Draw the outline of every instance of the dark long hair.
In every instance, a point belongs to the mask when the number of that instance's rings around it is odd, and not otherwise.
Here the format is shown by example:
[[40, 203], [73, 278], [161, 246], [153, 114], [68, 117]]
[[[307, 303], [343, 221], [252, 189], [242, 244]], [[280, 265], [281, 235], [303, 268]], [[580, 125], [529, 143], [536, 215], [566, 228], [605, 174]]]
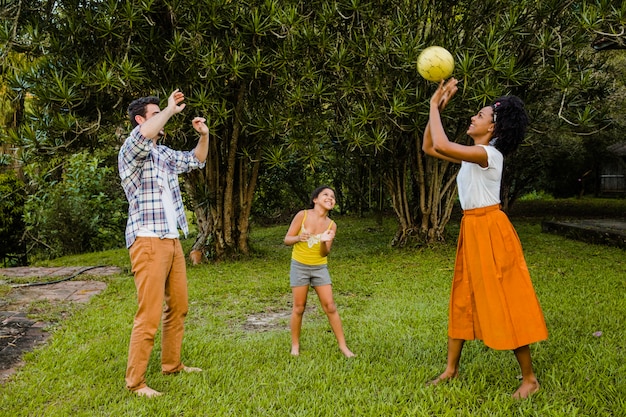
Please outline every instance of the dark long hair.
[[508, 95], [496, 99], [491, 106], [494, 112], [494, 120], [495, 126], [493, 136], [495, 140], [494, 145], [505, 157], [515, 151], [522, 142], [526, 133], [526, 130], [529, 123], [529, 119], [522, 100], [516, 96]]
[[312, 192], [309, 204], [309, 209], [311, 209], [315, 207], [314, 201], [313, 200], [317, 198], [322, 191], [326, 189], [330, 189], [335, 195], [335, 190], [331, 187], [327, 185], [321, 185]]

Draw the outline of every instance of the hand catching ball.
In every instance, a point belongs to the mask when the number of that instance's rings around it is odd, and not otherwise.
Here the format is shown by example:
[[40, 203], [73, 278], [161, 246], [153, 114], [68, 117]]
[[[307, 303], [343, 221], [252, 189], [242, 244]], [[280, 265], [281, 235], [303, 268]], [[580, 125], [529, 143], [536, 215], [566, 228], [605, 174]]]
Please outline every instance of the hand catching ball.
[[417, 68], [420, 75], [427, 80], [431, 81], [438, 82], [451, 76], [454, 68], [454, 60], [452, 55], [445, 48], [438, 46], [431, 46], [422, 51], [417, 60]]

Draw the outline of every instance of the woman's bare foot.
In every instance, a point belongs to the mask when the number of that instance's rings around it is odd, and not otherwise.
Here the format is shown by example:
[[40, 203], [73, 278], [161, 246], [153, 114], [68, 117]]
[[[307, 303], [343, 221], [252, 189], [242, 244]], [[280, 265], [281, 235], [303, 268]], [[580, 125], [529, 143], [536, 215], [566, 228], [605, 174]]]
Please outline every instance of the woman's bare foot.
[[136, 395], [141, 396], [143, 396], [149, 398], [159, 396], [163, 395], [162, 394], [162, 393], [155, 390], [147, 386], [134, 391], [133, 391]]
[[430, 386], [435, 386], [441, 383], [447, 382], [452, 379], [458, 377], [458, 372], [453, 372], [451, 373], [446, 371], [439, 376], [435, 379], [431, 381], [430, 381], [425, 385]]
[[341, 352], [345, 355], [344, 356], [348, 358], [355, 357], [356, 355], [346, 347], [342, 347], [344, 348], [340, 348]]
[[292, 356], [299, 356], [299, 346], [297, 345], [292, 345], [291, 350], [291, 352], [290, 352]]
[[537, 380], [532, 381], [523, 381], [520, 386], [512, 396], [515, 399], [525, 399], [532, 395], [540, 390], [540, 386]]

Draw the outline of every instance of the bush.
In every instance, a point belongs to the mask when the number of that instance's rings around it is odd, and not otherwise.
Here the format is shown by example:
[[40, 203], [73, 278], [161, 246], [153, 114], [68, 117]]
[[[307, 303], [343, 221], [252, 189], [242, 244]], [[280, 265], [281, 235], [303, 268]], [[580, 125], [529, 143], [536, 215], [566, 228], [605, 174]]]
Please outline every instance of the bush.
[[44, 181], [39, 182], [37, 191], [29, 196], [25, 206], [26, 210], [25, 220], [29, 239], [39, 256], [52, 257], [117, 248], [123, 245], [127, 204], [122, 192], [115, 169], [110, 166], [103, 166], [103, 160], [99, 157], [83, 152], [72, 156], [67, 160], [60, 181], [46, 180], [50, 176], [43, 176]]
[[4, 172], [0, 172], [0, 241], [3, 243], [0, 246], [0, 257], [5, 265], [15, 266], [26, 263], [25, 256], [26, 251], [23, 241], [25, 229], [23, 218], [25, 199], [24, 184], [11, 169]]

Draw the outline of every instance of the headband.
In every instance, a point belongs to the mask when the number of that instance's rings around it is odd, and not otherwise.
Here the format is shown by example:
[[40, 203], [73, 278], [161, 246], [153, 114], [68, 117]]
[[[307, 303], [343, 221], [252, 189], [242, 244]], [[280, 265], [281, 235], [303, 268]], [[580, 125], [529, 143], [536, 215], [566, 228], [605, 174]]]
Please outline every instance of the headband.
[[491, 105], [491, 106], [493, 110], [493, 123], [496, 123], [497, 117], [496, 111], [501, 105], [502, 104], [498, 101]]

